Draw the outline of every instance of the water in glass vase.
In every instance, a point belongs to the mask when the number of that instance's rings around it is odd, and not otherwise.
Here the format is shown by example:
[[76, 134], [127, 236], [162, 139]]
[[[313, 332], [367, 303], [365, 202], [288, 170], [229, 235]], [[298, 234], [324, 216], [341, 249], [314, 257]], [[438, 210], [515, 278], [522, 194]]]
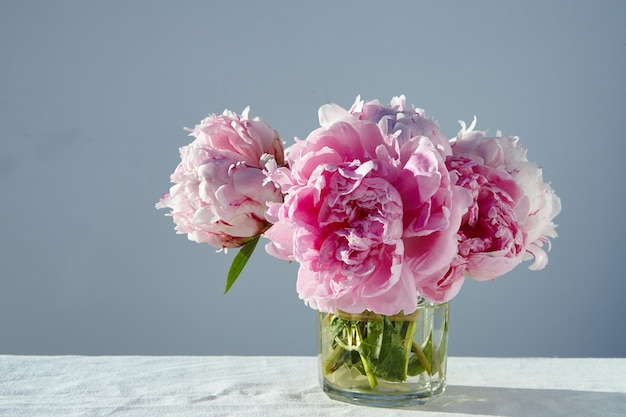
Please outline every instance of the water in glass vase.
[[410, 314], [399, 314], [392, 316], [379, 315], [367, 311], [359, 314], [350, 314], [339, 311], [335, 313], [319, 313], [318, 323], [319, 339], [319, 359], [321, 386], [329, 397], [341, 401], [373, 406], [399, 407], [423, 403], [441, 394], [445, 390], [449, 310], [449, 303], [436, 304], [421, 299], [416, 311]]

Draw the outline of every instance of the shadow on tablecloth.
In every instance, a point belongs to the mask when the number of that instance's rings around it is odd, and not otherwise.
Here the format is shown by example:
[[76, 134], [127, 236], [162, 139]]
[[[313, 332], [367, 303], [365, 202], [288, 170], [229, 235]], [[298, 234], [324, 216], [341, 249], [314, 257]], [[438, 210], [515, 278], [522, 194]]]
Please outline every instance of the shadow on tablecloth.
[[581, 391], [554, 389], [530, 389], [462, 386], [449, 385], [441, 397], [425, 405], [414, 407], [412, 409], [424, 411], [471, 414], [516, 417], [590, 416], [597, 417], [611, 417], [626, 416], [626, 393]]

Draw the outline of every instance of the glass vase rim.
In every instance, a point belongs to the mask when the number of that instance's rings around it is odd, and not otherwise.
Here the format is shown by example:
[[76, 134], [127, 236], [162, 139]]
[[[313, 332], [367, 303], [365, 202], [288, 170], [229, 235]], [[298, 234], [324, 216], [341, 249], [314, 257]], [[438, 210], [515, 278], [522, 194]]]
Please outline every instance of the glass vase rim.
[[392, 315], [389, 315], [377, 313], [370, 310], [366, 310], [356, 313], [351, 313], [338, 309], [333, 312], [320, 312], [320, 314], [332, 314], [344, 320], [355, 321], [371, 321], [382, 317], [386, 317], [393, 321], [414, 321], [418, 320], [422, 310], [429, 308], [440, 308], [449, 305], [449, 301], [441, 302], [435, 302], [421, 298], [420, 298], [414, 311], [406, 315], [403, 311]]

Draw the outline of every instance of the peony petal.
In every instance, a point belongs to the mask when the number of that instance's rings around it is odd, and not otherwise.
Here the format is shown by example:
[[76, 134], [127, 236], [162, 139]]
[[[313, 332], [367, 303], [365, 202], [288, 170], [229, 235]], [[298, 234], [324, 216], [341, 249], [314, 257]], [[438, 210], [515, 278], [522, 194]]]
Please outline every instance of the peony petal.
[[335, 123], [348, 118], [353, 118], [353, 116], [346, 110], [339, 106], [332, 103], [324, 105], [319, 108], [318, 113], [319, 123], [321, 127], [328, 127]]

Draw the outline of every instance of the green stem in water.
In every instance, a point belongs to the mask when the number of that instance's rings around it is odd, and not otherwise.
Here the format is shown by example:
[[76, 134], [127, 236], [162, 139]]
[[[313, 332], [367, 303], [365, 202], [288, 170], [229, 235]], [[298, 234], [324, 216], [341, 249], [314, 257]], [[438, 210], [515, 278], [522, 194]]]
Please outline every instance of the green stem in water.
[[[371, 388], [375, 388], [378, 384], [376, 376], [370, 364], [363, 354], [359, 352], [365, 373]], [[360, 328], [358, 324], [353, 324], [356, 331], [357, 340], [359, 345], [363, 342], [363, 337]]]
[[341, 354], [341, 353], [344, 348], [340, 345], [338, 344], [332, 351], [328, 358], [324, 361], [323, 369], [325, 374], [329, 374], [335, 371], [337, 369], [334, 369], [337, 360]]
[[408, 374], [408, 370], [412, 347], [416, 330], [416, 322], [411, 320], [408, 324], [404, 341], [405, 362], [404, 367], [403, 379], [407, 379], [406, 378]]
[[428, 359], [423, 352], [420, 346], [414, 340], [412, 344], [412, 349], [415, 353], [423, 367], [428, 373], [430, 376], [432, 370], [430, 361]]

